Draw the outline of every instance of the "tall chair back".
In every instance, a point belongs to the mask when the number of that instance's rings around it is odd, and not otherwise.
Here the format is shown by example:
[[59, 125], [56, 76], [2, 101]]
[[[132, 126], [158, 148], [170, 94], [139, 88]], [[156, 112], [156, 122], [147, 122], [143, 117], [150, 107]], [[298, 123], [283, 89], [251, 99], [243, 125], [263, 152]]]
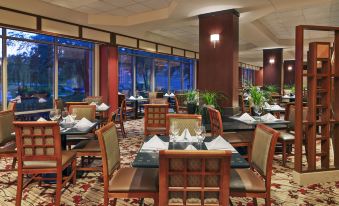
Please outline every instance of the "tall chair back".
[[165, 134], [166, 132], [166, 116], [168, 113], [168, 108], [169, 108], [168, 104], [145, 104], [144, 107], [145, 116], [144, 117], [144, 133], [145, 135], [158, 134]]
[[202, 119], [201, 115], [187, 114], [167, 114], [166, 117], [166, 135], [169, 135], [170, 126], [171, 126], [173, 122], [176, 122], [178, 127], [179, 127], [179, 136], [187, 128], [191, 135], [195, 135], [195, 130], [194, 130], [197, 125], [201, 125]]
[[70, 106], [75, 105], [88, 105], [88, 103], [86, 102], [65, 102], [68, 112], [70, 108]]
[[[295, 107], [294, 103], [288, 103], [286, 106], [286, 112], [285, 117], [284, 117], [286, 121], [289, 121], [288, 128], [289, 131], [294, 131], [295, 127], [295, 116], [296, 110], [295, 112]], [[303, 120], [307, 120], [308, 116], [308, 107], [303, 106]]]
[[223, 127], [221, 115], [219, 111], [211, 107], [208, 107], [208, 111], [210, 119], [211, 135], [214, 136], [218, 136], [223, 134]]
[[91, 104], [93, 102], [97, 103], [95, 104], [99, 104], [103, 103], [103, 97], [101, 96], [89, 96], [85, 98], [84, 101], [84, 102], [88, 102], [86, 103]]
[[75, 109], [76, 111], [76, 119], [79, 120], [83, 118], [85, 118], [89, 120], [90, 121], [94, 121], [96, 116], [96, 106], [94, 105], [71, 105], [69, 108], [69, 112], [72, 113]]
[[159, 205], [206, 205], [225, 206], [229, 204], [229, 185], [231, 151], [196, 151], [174, 150], [163, 150], [159, 152], [160, 157], [159, 164]]
[[152, 104], [168, 104], [168, 99], [162, 98], [151, 98], [150, 100], [149, 98], [149, 103]]
[[10, 101], [8, 104], [7, 110], [15, 111], [16, 109], [16, 105], [17, 103], [13, 101]]
[[14, 112], [13, 110], [9, 110], [7, 111], [1, 111], [0, 114], [0, 145], [3, 145], [8, 142], [15, 139], [11, 134], [14, 130], [13, 122], [14, 120]]

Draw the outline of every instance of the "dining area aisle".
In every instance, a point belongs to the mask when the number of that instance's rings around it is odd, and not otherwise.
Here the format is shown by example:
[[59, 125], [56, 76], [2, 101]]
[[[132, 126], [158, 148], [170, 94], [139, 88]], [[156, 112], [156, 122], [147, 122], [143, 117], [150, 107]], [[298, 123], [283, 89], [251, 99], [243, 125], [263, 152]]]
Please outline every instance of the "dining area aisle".
[[[315, 184], [305, 187], [301, 187], [293, 181], [292, 172], [293, 160], [292, 156], [289, 160], [286, 167], [281, 167], [281, 155], [274, 155], [272, 181], [271, 193], [272, 205], [333, 205], [339, 202], [339, 192], [338, 183]], [[68, 186], [62, 193], [62, 197], [61, 204], [67, 206], [90, 205], [103, 205], [103, 183], [99, 180], [102, 173], [96, 172], [90, 172], [77, 179], [77, 184]], [[127, 138], [119, 138], [121, 161], [121, 167], [130, 167], [143, 143], [144, 139], [143, 130], [139, 129], [143, 127], [143, 119], [127, 121], [125, 125], [127, 132]], [[17, 172], [2, 172], [0, 175], [0, 182], [4, 183], [0, 185], [0, 205], [15, 205], [16, 186]], [[23, 191], [23, 205], [48, 205], [47, 202], [52, 202], [54, 189], [50, 189], [46, 190], [42, 187], [34, 186], [39, 183], [34, 183]], [[139, 205], [138, 199], [118, 199], [117, 206], [130, 206]], [[231, 198], [233, 205], [248, 205], [248, 202], [252, 202], [252, 198]], [[1, 159], [0, 168], [9, 167], [13, 162], [9, 159]], [[146, 206], [153, 206], [153, 200], [146, 198], [144, 202]], [[259, 198], [258, 205], [264, 205], [264, 200]], [[94, 164], [101, 164], [100, 161], [94, 161]]]

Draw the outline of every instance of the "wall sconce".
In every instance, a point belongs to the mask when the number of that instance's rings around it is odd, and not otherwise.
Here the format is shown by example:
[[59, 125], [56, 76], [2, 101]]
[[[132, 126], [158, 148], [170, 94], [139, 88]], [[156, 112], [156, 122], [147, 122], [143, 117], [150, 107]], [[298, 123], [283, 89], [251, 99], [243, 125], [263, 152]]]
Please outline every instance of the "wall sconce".
[[215, 49], [215, 45], [218, 40], [219, 42], [219, 34], [211, 34], [210, 37], [210, 41], [213, 42], [214, 47]]
[[274, 64], [275, 63], [275, 59], [274, 58], [270, 58], [269, 61], [270, 64]]
[[290, 65], [289, 67], [288, 65], [288, 69], [287, 67], [288, 71], [292, 71], [293, 67]]

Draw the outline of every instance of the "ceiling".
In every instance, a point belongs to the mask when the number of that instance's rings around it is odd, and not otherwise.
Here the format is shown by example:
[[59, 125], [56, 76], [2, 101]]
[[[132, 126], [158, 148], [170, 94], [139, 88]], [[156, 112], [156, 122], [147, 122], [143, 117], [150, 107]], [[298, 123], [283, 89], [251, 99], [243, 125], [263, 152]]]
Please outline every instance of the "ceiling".
[[[294, 59], [294, 46], [295, 26], [303, 24], [339, 26], [339, 0], [223, 0], [101, 0], [27, 0], [23, 1], [17, 0], [0, 0], [0, 5], [14, 8], [41, 15], [104, 29], [162, 43], [197, 51], [199, 50], [199, 28], [198, 15], [206, 13], [228, 9], [237, 9], [240, 13], [240, 38], [239, 42], [240, 50], [240, 61], [257, 65], [262, 65], [262, 49], [269, 48], [284, 48], [284, 59]], [[326, 32], [305, 32], [305, 45], [312, 41], [333, 41], [333, 34]]]

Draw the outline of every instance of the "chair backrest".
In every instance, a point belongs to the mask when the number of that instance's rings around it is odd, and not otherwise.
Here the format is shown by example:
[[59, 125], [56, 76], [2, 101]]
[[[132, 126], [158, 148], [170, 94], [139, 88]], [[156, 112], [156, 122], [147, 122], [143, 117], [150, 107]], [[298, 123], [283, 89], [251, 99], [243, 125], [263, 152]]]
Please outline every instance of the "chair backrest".
[[[169, 104], [145, 104], [144, 107], [144, 134], [146, 135], [155, 134], [165, 134], [166, 122], [166, 116], [168, 113]], [[163, 133], [159, 133], [159, 129], [163, 128]]]
[[54, 122], [19, 122], [17, 121], [13, 123], [15, 128], [16, 140], [17, 151], [18, 159], [18, 169], [22, 168], [23, 162], [28, 161], [52, 161], [56, 162], [56, 167], [61, 167], [62, 162], [61, 153], [61, 142], [60, 131], [58, 122], [52, 121]]
[[210, 119], [211, 135], [214, 136], [218, 136], [223, 134], [223, 127], [221, 115], [219, 111], [211, 107], [207, 107]]
[[60, 109], [60, 111], [63, 111], [64, 109], [64, 105], [65, 107], [63, 100], [61, 99], [54, 99], [54, 108], [56, 109]]
[[[285, 120], [289, 121], [288, 128], [289, 131], [293, 131], [295, 128], [295, 112], [296, 112], [294, 103], [289, 103], [286, 105], [286, 109]], [[308, 107], [304, 106], [303, 107], [303, 121], [308, 119]]]
[[10, 101], [8, 104], [7, 110], [15, 111], [16, 109], [16, 105], [17, 103], [13, 101]]
[[170, 126], [171, 126], [173, 122], [176, 122], [178, 127], [179, 127], [179, 136], [187, 128], [191, 135], [195, 135], [195, 131], [194, 129], [198, 123], [198, 125], [201, 125], [202, 118], [201, 115], [189, 114], [167, 114], [166, 117], [166, 135], [169, 135]]
[[254, 133], [254, 137], [252, 145], [251, 166], [251, 168], [254, 168], [261, 176], [265, 178], [266, 182], [266, 185], [270, 185], [272, 170], [272, 164], [275, 148], [276, 143], [280, 133], [273, 129], [267, 126], [262, 124], [258, 124], [256, 128]]
[[180, 106], [184, 106], [185, 104], [186, 99], [186, 95], [184, 94], [176, 94], [175, 96], [178, 101], [178, 105]]
[[231, 151], [212, 151], [204, 150], [196, 151], [174, 150], [163, 150], [159, 152], [160, 157], [159, 162], [159, 205], [209, 205], [224, 206], [229, 204], [229, 185], [230, 167]]
[[97, 104], [102, 104], [103, 102], [103, 97], [101, 96], [89, 96], [85, 98], [84, 101], [84, 102], [88, 102], [86, 103], [91, 104], [93, 102], [95, 102]]
[[178, 99], [175, 95], [174, 97], [175, 105], [175, 112], [178, 114], [180, 112]]
[[14, 137], [10, 134], [15, 131], [14, 130], [13, 124], [14, 118], [14, 112], [13, 110], [9, 110], [7, 111], [1, 111], [0, 114], [0, 145], [2, 145], [14, 139]]
[[126, 98], [125, 94], [118, 94], [118, 105], [121, 105], [122, 101], [126, 99]]
[[150, 98], [149, 101], [150, 104], [168, 104], [168, 99], [162, 98]]
[[86, 102], [65, 102], [65, 103], [67, 107], [68, 112], [70, 108], [70, 106], [75, 105], [88, 105], [88, 103]]
[[126, 101], [124, 98], [121, 103], [119, 114], [122, 121], [126, 121], [127, 119], [127, 108]]
[[108, 119], [108, 123], [113, 122], [115, 122], [117, 117], [118, 113], [122, 111], [118, 109], [112, 112], [111, 113]]
[[91, 121], [94, 121], [96, 116], [96, 106], [94, 105], [71, 105], [69, 108], [69, 112], [72, 113], [74, 109], [75, 111], [76, 109], [76, 120], [81, 120], [79, 119], [85, 118]]
[[96, 131], [96, 135], [97, 135], [99, 141], [102, 159], [103, 173], [104, 183], [104, 187], [105, 191], [109, 191], [108, 190], [109, 181], [115, 170], [119, 169], [120, 167], [120, 152], [118, 138], [117, 130], [115, 125], [112, 121]]

